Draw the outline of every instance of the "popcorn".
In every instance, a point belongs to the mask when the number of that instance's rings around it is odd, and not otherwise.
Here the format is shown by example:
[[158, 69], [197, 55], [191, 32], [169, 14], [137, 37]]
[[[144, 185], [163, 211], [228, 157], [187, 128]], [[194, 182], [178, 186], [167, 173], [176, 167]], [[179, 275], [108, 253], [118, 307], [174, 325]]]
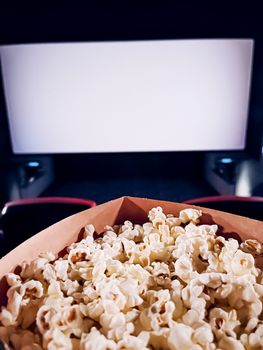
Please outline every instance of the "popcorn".
[[95, 233], [95, 229], [93, 225], [91, 224], [89, 224], [85, 226], [85, 230], [84, 233], [83, 238], [92, 237], [93, 237], [94, 233]]
[[136, 350], [140, 349], [141, 350], [147, 350], [148, 348], [146, 347], [148, 343], [149, 339], [149, 334], [146, 332], [141, 332], [138, 336], [134, 336], [127, 334], [129, 335], [124, 335], [123, 339], [122, 340], [118, 342], [118, 349], [123, 349]]
[[72, 350], [72, 344], [71, 339], [62, 332], [57, 328], [55, 328], [55, 329], [49, 332], [49, 339], [47, 340], [45, 348], [49, 350], [55, 350], [59, 349], [68, 350]]
[[221, 339], [220, 338], [225, 335], [234, 338], [236, 338], [235, 328], [239, 326], [241, 322], [237, 319], [237, 315], [236, 310], [231, 310], [229, 313], [219, 308], [215, 308], [211, 310], [209, 315], [210, 323], [212, 329], [217, 338]]
[[196, 350], [256, 350], [263, 349], [263, 324], [262, 320], [263, 300], [263, 272], [255, 266], [255, 258], [263, 254], [262, 244], [254, 240], [247, 240], [240, 245], [237, 240], [217, 236], [218, 228], [216, 224], [211, 225], [199, 224], [202, 211], [190, 208], [182, 210], [178, 216], [164, 213], [161, 207], [150, 209], [149, 222], [139, 225], [127, 220], [123, 225], [106, 226], [104, 234], [94, 240], [95, 229], [93, 225], [86, 225], [82, 240], [70, 245], [65, 256], [58, 259], [51, 253], [41, 253], [39, 258], [29, 263], [23, 263], [21, 274], [9, 273], [6, 277], [9, 288], [7, 293], [8, 303], [0, 311], [0, 339], [15, 350], [40, 350], [44, 349], [83, 350], [179, 350], [183, 349]]
[[240, 336], [240, 340], [245, 349], [253, 350], [262, 349], [263, 347], [263, 328], [262, 324], [259, 324], [259, 325], [255, 331], [253, 332], [251, 332], [245, 333]]
[[100, 319], [100, 323], [102, 326], [102, 332], [106, 333], [108, 338], [117, 341], [121, 340], [125, 334], [129, 334], [133, 332], [134, 330], [134, 325], [130, 322], [126, 322], [125, 315], [121, 312], [118, 313], [113, 315], [109, 313], [105, 313], [101, 315]]
[[13, 273], [9, 273], [6, 275], [6, 279], [9, 286], [16, 286], [21, 284], [22, 282], [22, 281], [20, 276]]
[[263, 254], [263, 248], [262, 244], [255, 240], [250, 239], [248, 240], [247, 240], [243, 243], [241, 243], [240, 247], [242, 251], [252, 254], [254, 256], [259, 256]]
[[158, 207], [151, 209], [148, 216], [153, 225], [153, 227], [158, 228], [159, 224], [161, 224], [165, 223], [166, 217], [166, 216], [163, 212], [163, 211], [161, 207]]
[[220, 340], [218, 346], [219, 344], [220, 349], [225, 350], [245, 350], [245, 349], [241, 342], [238, 340], [234, 338], [226, 336], [223, 336]]
[[164, 288], [169, 288], [169, 287], [171, 283], [170, 275], [170, 271], [168, 265], [164, 263], [158, 262], [153, 262], [152, 265], [153, 266], [151, 279], [151, 283], [153, 286], [161, 286]]
[[176, 275], [182, 280], [187, 283], [198, 275], [196, 271], [193, 270], [192, 262], [191, 258], [187, 255], [183, 255], [179, 258], [178, 258], [174, 264], [175, 270]]
[[85, 282], [84, 287], [83, 285], [83, 289], [82, 291], [84, 295], [88, 297], [88, 300], [92, 300], [91, 301], [98, 298], [98, 296], [99, 296], [94, 287], [92, 283], [90, 282]]
[[69, 263], [73, 266], [79, 262], [88, 261], [92, 256], [91, 250], [83, 244], [81, 244], [75, 248], [71, 249], [70, 250], [68, 258]]
[[197, 350], [202, 350], [201, 346], [194, 343], [193, 340], [193, 329], [190, 327], [180, 323], [176, 323], [174, 327], [171, 330], [168, 337], [168, 343], [169, 349], [174, 350], [182, 349]]
[[189, 208], [181, 211], [179, 215], [179, 218], [183, 224], [184, 223], [192, 222], [196, 224], [199, 223], [199, 219], [203, 213], [199, 210]]
[[104, 308], [102, 302], [100, 298], [98, 298], [94, 300], [86, 305], [84, 304], [80, 304], [80, 311], [84, 314], [82, 315], [87, 316], [93, 320], [97, 321], [102, 313], [104, 312]]
[[203, 347], [206, 347], [207, 345], [212, 343], [214, 339], [214, 336], [212, 331], [210, 327], [205, 323], [199, 327], [195, 329], [193, 336], [193, 340], [197, 343]]
[[14, 350], [23, 349], [32, 349], [39, 350], [43, 348], [39, 345], [40, 338], [39, 340], [39, 337], [30, 331], [26, 330], [20, 330], [16, 332], [12, 330], [14, 332], [10, 332], [10, 338], [9, 343], [13, 345]]
[[129, 221], [125, 221], [124, 224], [125, 225], [122, 225], [119, 231], [119, 237], [123, 237], [129, 240], [133, 240], [137, 242], [141, 241], [142, 233], [141, 227], [138, 225], [134, 225], [137, 226], [133, 228], [133, 224]]
[[252, 255], [250, 254], [245, 253], [240, 250], [237, 250], [235, 253], [231, 262], [231, 269], [234, 275], [243, 275], [252, 272], [254, 267], [254, 259]]
[[103, 286], [105, 287], [101, 289], [97, 289], [101, 297], [103, 305], [105, 301], [110, 301], [114, 302], [114, 305], [120, 310], [124, 309], [127, 301], [127, 299], [123, 293], [120, 288], [120, 282], [115, 280], [110, 280]]
[[109, 340], [103, 335], [95, 328], [92, 328], [90, 333], [88, 334], [83, 334], [81, 338], [80, 345], [80, 349], [83, 350], [117, 350], [117, 346], [115, 342], [113, 340]]
[[229, 239], [227, 242], [226, 240], [221, 238], [221, 240], [217, 240], [216, 245], [215, 243], [216, 253], [218, 248], [219, 252], [218, 250], [219, 255], [218, 257], [222, 262], [224, 267], [224, 271], [228, 273], [233, 273], [232, 267], [232, 261], [238, 249], [238, 242], [233, 239]]
[[54, 269], [56, 274], [56, 277], [64, 281], [68, 280], [68, 273], [69, 264], [68, 260], [65, 260], [62, 259], [55, 261], [54, 265]]

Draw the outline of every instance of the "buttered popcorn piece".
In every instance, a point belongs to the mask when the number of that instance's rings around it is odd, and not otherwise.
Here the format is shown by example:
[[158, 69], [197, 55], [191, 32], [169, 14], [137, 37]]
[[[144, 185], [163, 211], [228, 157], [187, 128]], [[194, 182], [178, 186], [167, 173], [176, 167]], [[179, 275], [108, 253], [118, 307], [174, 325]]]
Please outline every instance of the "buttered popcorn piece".
[[117, 350], [117, 346], [115, 342], [112, 340], [107, 339], [104, 335], [99, 332], [96, 328], [92, 328], [90, 333], [88, 334], [82, 334], [80, 345], [80, 349], [83, 350]]
[[203, 213], [199, 210], [189, 208], [181, 211], [179, 215], [179, 218], [183, 223], [192, 222], [196, 224], [199, 223], [199, 219]]
[[250, 239], [248, 240], [247, 240], [243, 243], [241, 243], [240, 247], [244, 252], [252, 254], [254, 256], [258, 256], [263, 254], [263, 245], [257, 241], [255, 240]]
[[254, 240], [247, 240], [240, 245], [236, 240], [217, 236], [217, 224], [209, 225], [200, 223], [202, 211], [190, 208], [182, 210], [178, 216], [164, 213], [160, 206], [149, 210], [149, 222], [139, 225], [127, 220], [123, 225], [106, 226], [104, 234], [95, 239], [95, 227], [90, 224], [85, 227], [82, 241], [67, 246], [67, 255], [58, 259], [51, 253], [41, 253], [39, 258], [29, 263], [23, 263], [21, 274], [10, 273], [5, 276], [10, 287], [7, 293], [8, 304], [0, 310], [0, 338], [6, 345], [9, 350], [51, 350], [55, 349], [72, 350], [219, 350], [256, 350], [263, 349], [263, 325], [262, 321], [263, 301], [263, 272], [255, 266], [255, 259], [263, 254], [262, 244]]

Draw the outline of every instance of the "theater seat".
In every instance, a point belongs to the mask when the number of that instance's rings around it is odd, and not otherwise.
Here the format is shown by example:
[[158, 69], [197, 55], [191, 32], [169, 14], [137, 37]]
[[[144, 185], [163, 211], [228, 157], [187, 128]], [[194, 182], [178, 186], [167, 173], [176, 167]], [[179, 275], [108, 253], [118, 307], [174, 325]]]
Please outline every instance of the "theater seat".
[[22, 242], [33, 235], [51, 225], [69, 216], [84, 210], [95, 206], [97, 204], [94, 201], [86, 199], [63, 197], [40, 197], [37, 198], [17, 200], [6, 203], [0, 215], [0, 226], [1, 230], [0, 239], [1, 239], [0, 246], [0, 255], [2, 256]]
[[210, 197], [204, 197], [186, 200], [184, 203], [192, 205], [200, 206], [223, 211], [243, 216], [262, 221], [263, 219], [263, 197], [251, 197], [229, 196], [212, 196]]

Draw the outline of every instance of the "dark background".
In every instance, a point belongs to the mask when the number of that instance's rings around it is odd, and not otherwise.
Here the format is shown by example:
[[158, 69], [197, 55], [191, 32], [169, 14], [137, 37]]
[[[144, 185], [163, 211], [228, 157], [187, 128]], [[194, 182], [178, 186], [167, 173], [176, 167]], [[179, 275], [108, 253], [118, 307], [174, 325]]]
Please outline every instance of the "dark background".
[[[55, 0], [37, 1], [32, 2], [22, 1], [18, 2], [10, 1], [0, 5], [0, 44], [34, 43], [115, 40], [170, 39], [215, 38], [255, 38], [255, 51], [247, 143], [245, 155], [259, 159], [261, 154], [263, 100], [262, 102], [263, 80], [263, 39], [262, 12], [259, 1], [186, 1], [109, 1], [69, 1]], [[73, 155], [55, 155], [56, 183], [43, 194], [50, 195], [64, 195], [84, 197], [92, 197], [99, 202], [123, 195], [139, 195], [178, 201], [199, 196], [217, 194], [203, 179], [203, 152], [175, 153], [177, 152], [164, 153]], [[5, 200], [7, 196], [6, 179], [12, 166], [9, 160], [12, 156], [2, 90], [0, 93], [0, 189], [2, 194], [1, 201]]]

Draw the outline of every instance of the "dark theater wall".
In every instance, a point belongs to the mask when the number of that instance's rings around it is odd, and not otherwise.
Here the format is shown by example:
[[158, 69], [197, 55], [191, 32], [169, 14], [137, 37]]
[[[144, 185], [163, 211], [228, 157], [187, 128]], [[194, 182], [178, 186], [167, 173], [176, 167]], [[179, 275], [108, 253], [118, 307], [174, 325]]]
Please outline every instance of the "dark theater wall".
[[32, 2], [22, 1], [18, 2], [10, 1], [2, 2], [0, 9], [0, 43], [64, 41], [102, 40], [119, 39], [169, 38], [216, 37], [255, 36], [261, 35], [260, 2], [252, 1], [187, 1], [146, 1], [142, 0], [124, 1], [66, 1], [59, 0], [55, 1], [36, 1]]

